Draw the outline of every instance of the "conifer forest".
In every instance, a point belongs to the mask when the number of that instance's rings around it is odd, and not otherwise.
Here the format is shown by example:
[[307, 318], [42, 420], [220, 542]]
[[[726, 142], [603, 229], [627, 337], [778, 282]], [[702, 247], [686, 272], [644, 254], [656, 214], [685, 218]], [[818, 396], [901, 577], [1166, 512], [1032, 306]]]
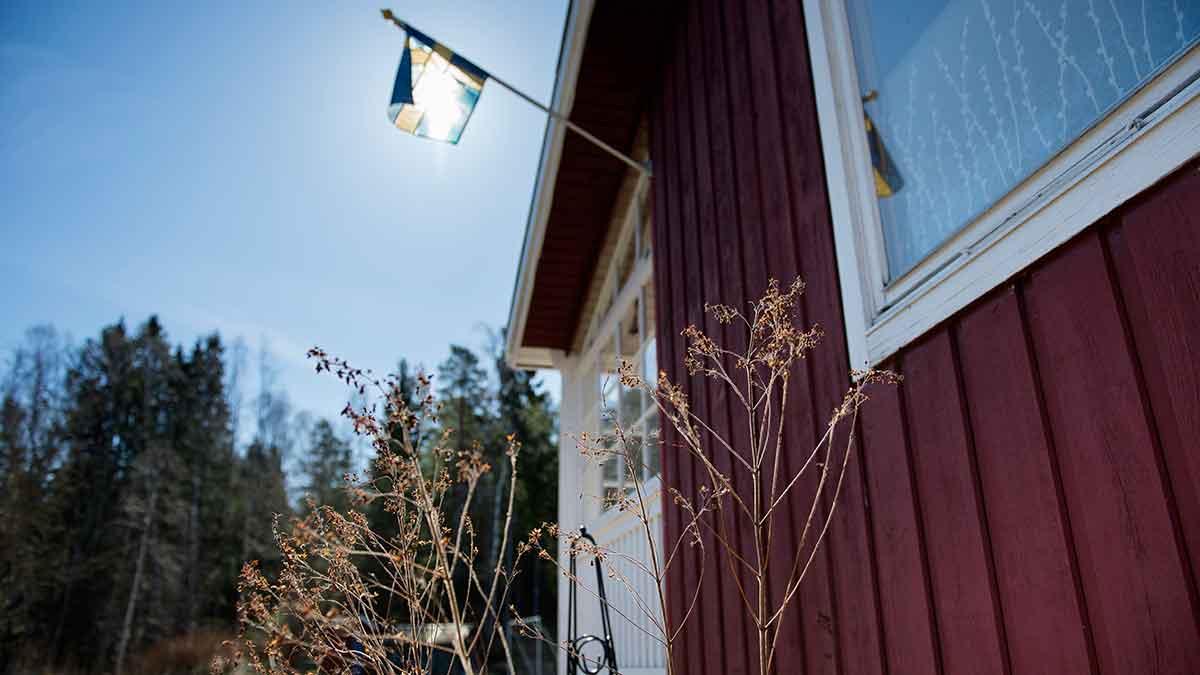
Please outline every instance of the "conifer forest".
[[[0, 353], [0, 673], [144, 673], [207, 672], [213, 653], [236, 635], [239, 574], [244, 562], [256, 560], [268, 573], [280, 558], [272, 523], [285, 524], [317, 505], [345, 506], [345, 482], [369, 471], [369, 453], [337, 410], [297, 411], [274, 375], [273, 356], [215, 333], [189, 344], [174, 343], [163, 323], [153, 317], [138, 327], [119, 321], [84, 339], [72, 340], [50, 326], [31, 327], [20, 342]], [[516, 489], [513, 526], [523, 532], [554, 519], [557, 472], [556, 411], [533, 372], [509, 369], [501, 355], [503, 340], [493, 335], [490, 346], [477, 350], [452, 344], [444, 361], [429, 368], [443, 411], [438, 421], [465, 443], [478, 443], [485, 455], [502, 456], [509, 433], [522, 442], [523, 477]], [[536, 570], [521, 577], [511, 599], [524, 615], [555, 616], [554, 575]], [[490, 528], [503, 486], [482, 484], [473, 515], [483, 556], [495, 561], [511, 553], [496, 549]], [[399, 358], [392, 373], [402, 381], [415, 382], [419, 368]], [[366, 516], [387, 520], [369, 504]]]

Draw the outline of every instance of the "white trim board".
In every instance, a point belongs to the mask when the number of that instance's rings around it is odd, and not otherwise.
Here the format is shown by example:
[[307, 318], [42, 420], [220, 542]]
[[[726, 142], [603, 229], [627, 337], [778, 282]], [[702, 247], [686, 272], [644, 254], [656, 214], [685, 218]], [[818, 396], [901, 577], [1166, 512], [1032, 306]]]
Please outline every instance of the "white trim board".
[[1121, 205], [1200, 153], [1200, 47], [1195, 47], [1145, 86], [903, 276], [888, 283], [879, 212], [875, 198], [861, 100], [844, 0], [803, 0], [823, 150], [851, 367], [876, 365]]

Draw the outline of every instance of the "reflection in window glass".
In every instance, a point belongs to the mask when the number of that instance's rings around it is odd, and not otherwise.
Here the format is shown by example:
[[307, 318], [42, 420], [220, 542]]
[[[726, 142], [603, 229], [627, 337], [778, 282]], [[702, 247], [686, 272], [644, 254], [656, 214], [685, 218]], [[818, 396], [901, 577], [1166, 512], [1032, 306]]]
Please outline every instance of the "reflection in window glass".
[[622, 387], [621, 400], [621, 422], [624, 428], [630, 429], [638, 423], [643, 412], [642, 399], [642, 390], [635, 388], [628, 388]]
[[[619, 361], [627, 361], [636, 364], [638, 351], [641, 346], [641, 333], [639, 323], [639, 313], [640, 303], [635, 300], [624, 314], [618, 325], [619, 345], [620, 350]], [[628, 429], [632, 428], [639, 420], [643, 413], [642, 394], [641, 388], [632, 388], [621, 386], [621, 423]]]
[[[617, 451], [616, 429], [618, 421], [618, 405], [619, 391], [616, 373], [610, 370], [600, 373], [599, 378], [600, 403], [599, 420], [599, 437], [596, 444], [611, 451]], [[604, 509], [615, 503], [623, 488], [625, 480], [625, 469], [617, 454], [608, 454], [602, 458], [603, 505]]]
[[618, 355], [615, 349], [615, 342], [611, 332], [598, 336], [603, 346], [600, 351], [598, 357], [597, 388], [598, 386], [600, 413], [600, 426], [599, 430], [602, 436], [610, 435], [619, 421], [619, 407], [620, 403], [619, 390], [620, 385], [617, 371]]
[[889, 0], [852, 0], [849, 9], [862, 91], [871, 93], [864, 107], [890, 277], [900, 276], [1050, 159], [1200, 39], [1200, 11], [1183, 11], [1191, 2], [1115, 0], [916, 0], [900, 3]]
[[659, 418], [657, 408], [652, 407], [648, 412], [643, 425], [645, 432], [645, 460], [648, 477], [658, 476], [661, 470], [660, 451], [661, 432], [659, 426]]
[[600, 412], [600, 431], [602, 435], [610, 434], [615, 428], [618, 418], [618, 384], [616, 372], [604, 372], [599, 377], [601, 411]]
[[618, 457], [614, 456], [603, 459], [602, 466], [603, 490], [602, 507], [607, 508], [618, 502], [624, 481], [623, 469]]
[[[640, 361], [638, 367], [644, 380], [651, 389], [657, 389], [658, 371], [656, 339], [652, 328], [655, 324], [653, 287], [648, 285], [643, 291], [642, 298], [643, 311], [642, 320], [646, 327], [640, 351]], [[660, 432], [657, 406], [652, 396], [644, 393], [641, 430], [644, 435], [644, 447], [643, 454], [647, 479], [659, 475], [660, 469]]]

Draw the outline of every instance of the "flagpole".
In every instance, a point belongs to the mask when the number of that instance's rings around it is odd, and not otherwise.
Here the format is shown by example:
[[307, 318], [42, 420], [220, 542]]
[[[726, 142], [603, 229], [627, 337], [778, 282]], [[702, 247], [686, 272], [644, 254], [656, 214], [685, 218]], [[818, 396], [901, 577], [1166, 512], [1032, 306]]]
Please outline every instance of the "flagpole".
[[577, 125], [567, 118], [527, 95], [501, 79], [489, 73], [489, 78], [547, 114], [562, 123], [569, 129], [583, 137], [611, 155], [644, 174], [651, 175], [648, 167], [618, 150]]
[[[492, 80], [530, 104], [536, 107], [609, 154], [645, 175], [652, 176], [651, 172], [647, 164], [638, 162], [574, 123], [569, 119], [488, 71], [488, 79]], [[382, 10], [383, 18], [393, 23], [401, 29], [405, 29], [408, 24], [398, 18], [388, 9]]]

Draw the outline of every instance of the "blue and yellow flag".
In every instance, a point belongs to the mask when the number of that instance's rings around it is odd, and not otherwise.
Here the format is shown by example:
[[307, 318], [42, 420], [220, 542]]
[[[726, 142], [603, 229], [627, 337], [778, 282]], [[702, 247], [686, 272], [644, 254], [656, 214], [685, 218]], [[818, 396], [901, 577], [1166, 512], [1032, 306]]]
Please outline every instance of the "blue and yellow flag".
[[388, 112], [389, 118], [397, 128], [418, 136], [457, 144], [479, 97], [488, 73], [417, 30], [393, 18], [388, 13], [384, 16], [393, 20], [405, 33], [404, 49], [396, 76]]
[[865, 124], [874, 176], [877, 197], [890, 197], [903, 187], [904, 182], [884, 145], [878, 129], [869, 115], [865, 115]]

